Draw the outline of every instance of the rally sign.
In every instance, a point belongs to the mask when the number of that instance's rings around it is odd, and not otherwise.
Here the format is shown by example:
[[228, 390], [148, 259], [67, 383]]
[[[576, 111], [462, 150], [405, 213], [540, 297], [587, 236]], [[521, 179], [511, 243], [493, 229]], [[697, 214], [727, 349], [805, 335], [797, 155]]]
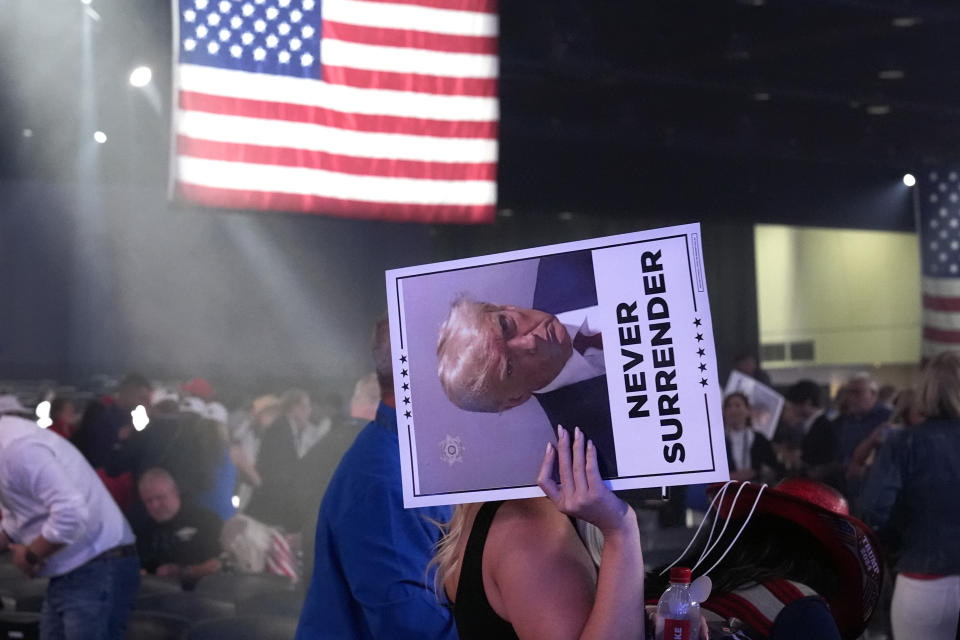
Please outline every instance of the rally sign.
[[698, 223], [390, 271], [386, 272], [405, 507], [541, 496], [535, 481], [547, 441], [556, 443], [556, 428], [580, 429], [596, 446], [601, 474], [612, 489], [646, 488], [727, 480], [728, 476], [712, 328]]

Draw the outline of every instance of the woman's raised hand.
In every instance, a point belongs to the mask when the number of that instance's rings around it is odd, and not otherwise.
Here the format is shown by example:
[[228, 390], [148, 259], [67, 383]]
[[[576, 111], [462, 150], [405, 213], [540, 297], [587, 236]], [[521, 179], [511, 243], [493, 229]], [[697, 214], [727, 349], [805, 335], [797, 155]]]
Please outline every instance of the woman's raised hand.
[[[579, 428], [575, 429], [572, 444], [567, 432], [561, 425], [557, 429], [558, 440], [556, 448], [548, 442], [538, 477], [538, 484], [547, 496], [562, 513], [581, 519], [597, 526], [605, 536], [629, 526], [629, 518], [635, 518], [629, 506], [613, 494], [606, 486], [600, 476], [595, 445], [586, 440]], [[555, 456], [558, 461], [560, 485], [554, 481], [552, 475]]]

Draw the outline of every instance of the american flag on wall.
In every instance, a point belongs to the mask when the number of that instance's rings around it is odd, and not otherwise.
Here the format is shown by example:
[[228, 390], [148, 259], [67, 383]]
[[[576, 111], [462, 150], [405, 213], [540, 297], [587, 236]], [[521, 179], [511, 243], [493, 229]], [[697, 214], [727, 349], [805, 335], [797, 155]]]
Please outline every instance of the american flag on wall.
[[932, 356], [945, 350], [960, 350], [960, 169], [933, 170], [918, 179], [919, 218], [918, 223], [919, 229], [923, 300], [923, 350], [925, 356]]
[[497, 0], [174, 0], [174, 103], [171, 186], [175, 197], [188, 202], [219, 208], [277, 210], [408, 221], [468, 223], [492, 222], [496, 203], [498, 31]]

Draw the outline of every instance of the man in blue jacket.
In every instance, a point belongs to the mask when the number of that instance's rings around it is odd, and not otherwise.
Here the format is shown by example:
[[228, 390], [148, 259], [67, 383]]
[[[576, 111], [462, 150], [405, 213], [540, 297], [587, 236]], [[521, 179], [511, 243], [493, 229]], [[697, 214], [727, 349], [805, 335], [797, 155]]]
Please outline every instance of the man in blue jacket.
[[432, 575], [426, 569], [441, 531], [431, 521], [447, 522], [452, 514], [450, 507], [403, 509], [397, 427], [388, 321], [382, 317], [374, 333], [373, 353], [382, 396], [375, 420], [367, 425], [341, 460], [321, 504], [317, 523], [314, 572], [297, 629], [296, 640], [320, 639], [343, 640], [392, 639], [426, 639], [457, 640], [453, 617], [434, 593]]

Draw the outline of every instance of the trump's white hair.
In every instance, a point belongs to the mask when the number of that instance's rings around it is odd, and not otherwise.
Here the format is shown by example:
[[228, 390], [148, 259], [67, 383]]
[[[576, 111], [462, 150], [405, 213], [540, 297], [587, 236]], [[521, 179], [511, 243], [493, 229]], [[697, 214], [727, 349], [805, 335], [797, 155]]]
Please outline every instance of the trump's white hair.
[[496, 397], [493, 381], [502, 378], [506, 364], [502, 351], [498, 343], [499, 329], [492, 324], [491, 313], [500, 310], [498, 305], [474, 301], [462, 295], [452, 303], [448, 316], [440, 328], [437, 348], [438, 376], [445, 393], [454, 404], [462, 409], [478, 412], [498, 412], [502, 410], [505, 399]]

